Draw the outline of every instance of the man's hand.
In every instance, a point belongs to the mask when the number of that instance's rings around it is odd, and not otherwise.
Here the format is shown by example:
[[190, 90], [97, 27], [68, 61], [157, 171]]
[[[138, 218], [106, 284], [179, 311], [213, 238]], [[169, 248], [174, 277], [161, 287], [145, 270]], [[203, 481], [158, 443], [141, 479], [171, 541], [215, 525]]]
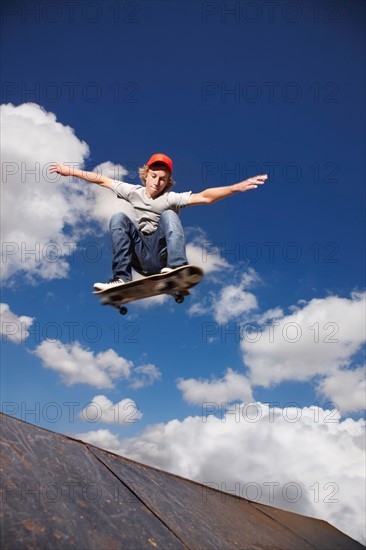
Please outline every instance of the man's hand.
[[267, 179], [268, 179], [268, 175], [264, 174], [266, 175], [258, 175], [233, 185], [232, 187], [237, 191], [240, 192], [244, 192], [253, 189], [257, 188], [259, 184], [260, 185], [264, 184]]
[[68, 176], [73, 175], [73, 170], [71, 167], [63, 165], [62, 164], [52, 163], [50, 168], [50, 172], [53, 173], [57, 173], [63, 176]]
[[94, 183], [107, 188], [112, 188], [113, 183], [112, 179], [97, 173], [85, 171], [72, 167], [60, 164], [55, 163], [51, 163], [50, 170], [51, 173], [57, 173], [63, 176], [72, 176], [89, 182]]

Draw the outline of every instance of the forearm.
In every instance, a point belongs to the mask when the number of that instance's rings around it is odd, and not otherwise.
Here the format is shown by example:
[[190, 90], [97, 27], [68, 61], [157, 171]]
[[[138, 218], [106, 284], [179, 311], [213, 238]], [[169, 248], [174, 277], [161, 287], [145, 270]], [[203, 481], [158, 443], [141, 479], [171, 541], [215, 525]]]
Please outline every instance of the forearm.
[[225, 198], [235, 194], [239, 191], [237, 189], [234, 183], [234, 185], [219, 187], [208, 188], [202, 191], [200, 194], [203, 200], [209, 204]]
[[98, 184], [105, 187], [111, 188], [113, 183], [112, 179], [97, 173], [81, 170], [72, 166], [64, 165], [60, 164], [52, 163], [50, 169], [50, 173], [57, 173], [63, 176], [70, 176], [78, 178], [93, 183]]
[[209, 188], [199, 193], [191, 195], [189, 204], [192, 205], [207, 204], [211, 204], [217, 201], [233, 195], [240, 192], [244, 192], [252, 189], [256, 189], [258, 185], [262, 185], [267, 179], [267, 175], [259, 175], [229, 186]]
[[100, 174], [93, 172], [86, 171], [71, 167], [70, 168], [70, 176], [72, 176], [93, 183], [103, 185], [107, 183], [110, 179]]

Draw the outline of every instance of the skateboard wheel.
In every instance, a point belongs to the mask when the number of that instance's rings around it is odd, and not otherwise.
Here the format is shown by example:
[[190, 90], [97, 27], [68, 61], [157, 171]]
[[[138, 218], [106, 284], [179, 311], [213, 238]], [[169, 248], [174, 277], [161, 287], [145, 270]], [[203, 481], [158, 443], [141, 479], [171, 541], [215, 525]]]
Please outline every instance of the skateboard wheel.
[[119, 311], [121, 315], [126, 315], [126, 314], [128, 310], [125, 306], [123, 306], [119, 308]]
[[184, 296], [180, 295], [179, 295], [177, 296], [176, 296], [175, 300], [178, 304], [179, 302], [179, 304], [184, 302]]

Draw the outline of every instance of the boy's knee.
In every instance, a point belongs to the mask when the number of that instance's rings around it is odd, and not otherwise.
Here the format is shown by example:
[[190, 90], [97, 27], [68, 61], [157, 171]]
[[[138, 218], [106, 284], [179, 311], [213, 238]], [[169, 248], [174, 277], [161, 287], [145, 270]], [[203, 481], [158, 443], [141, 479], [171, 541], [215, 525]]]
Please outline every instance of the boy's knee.
[[112, 229], [123, 226], [127, 223], [130, 223], [130, 220], [126, 214], [122, 212], [118, 212], [118, 213], [113, 214], [110, 220], [109, 228]]
[[171, 209], [166, 209], [168, 210], [164, 210], [161, 214], [161, 217], [164, 218], [179, 218], [179, 216], [176, 211], [175, 211]]
[[166, 210], [161, 214], [160, 221], [164, 224], [169, 224], [167, 225], [174, 224], [180, 224], [180, 220], [179, 216], [175, 211], [171, 210]]

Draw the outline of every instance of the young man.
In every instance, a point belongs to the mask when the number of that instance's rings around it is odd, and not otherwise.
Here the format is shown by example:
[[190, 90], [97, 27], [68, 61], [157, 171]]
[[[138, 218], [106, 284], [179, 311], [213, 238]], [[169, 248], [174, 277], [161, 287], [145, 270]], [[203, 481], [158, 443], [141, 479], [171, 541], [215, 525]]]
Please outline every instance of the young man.
[[144, 276], [168, 272], [173, 269], [187, 264], [184, 233], [179, 216], [180, 209], [187, 206], [212, 203], [235, 194], [257, 188], [266, 181], [268, 175], [260, 175], [229, 186], [209, 188], [197, 193], [188, 192], [178, 193], [171, 191], [174, 181], [172, 177], [173, 168], [171, 159], [163, 154], [154, 154], [139, 172], [144, 186], [125, 183], [93, 172], [88, 172], [58, 164], [52, 164], [50, 172], [56, 172], [64, 176], [73, 176], [112, 190], [123, 201], [120, 211], [112, 216], [110, 223], [110, 235], [112, 244], [113, 260], [112, 264], [113, 278], [106, 283], [94, 283], [95, 290], [104, 290], [131, 281], [131, 267]]

